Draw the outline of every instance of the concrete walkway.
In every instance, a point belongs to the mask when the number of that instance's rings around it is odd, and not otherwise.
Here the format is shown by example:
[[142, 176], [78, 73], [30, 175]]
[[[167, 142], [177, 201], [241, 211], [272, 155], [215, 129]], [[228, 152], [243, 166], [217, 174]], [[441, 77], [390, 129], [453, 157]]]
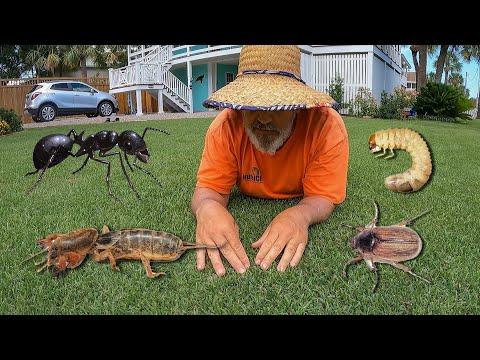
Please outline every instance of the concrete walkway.
[[[173, 119], [196, 118], [213, 118], [218, 115], [220, 111], [204, 111], [206, 112], [188, 113], [164, 113], [162, 114], [158, 113], [146, 114], [138, 116], [136, 115], [116, 115], [112, 114], [109, 118], [112, 123], [118, 117], [120, 122], [140, 121]], [[97, 117], [89, 118], [85, 116], [81, 116], [79, 117], [59, 117], [53, 121], [37, 123], [35, 122], [23, 124], [23, 128], [25, 129], [54, 126], [99, 123], [107, 122], [107, 117]]]

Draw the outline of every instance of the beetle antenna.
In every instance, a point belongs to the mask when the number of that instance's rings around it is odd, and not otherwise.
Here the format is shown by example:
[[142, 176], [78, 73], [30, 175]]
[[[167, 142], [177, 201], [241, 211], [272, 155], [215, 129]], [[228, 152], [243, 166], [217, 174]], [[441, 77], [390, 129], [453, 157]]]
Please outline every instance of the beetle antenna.
[[428, 210], [420, 214], [409, 220], [407, 220], [403, 221], [398, 224], [395, 225], [399, 226], [407, 226], [412, 224], [415, 220], [428, 213], [430, 211]]

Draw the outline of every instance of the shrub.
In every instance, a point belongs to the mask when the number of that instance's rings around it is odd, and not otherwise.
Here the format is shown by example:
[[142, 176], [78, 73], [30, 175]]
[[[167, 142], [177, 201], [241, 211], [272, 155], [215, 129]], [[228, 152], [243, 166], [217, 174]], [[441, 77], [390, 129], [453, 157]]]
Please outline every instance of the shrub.
[[401, 119], [404, 109], [411, 109], [415, 107], [416, 98], [418, 93], [416, 92], [408, 92], [400, 87], [394, 89], [393, 94], [388, 94], [384, 91], [382, 91], [380, 104], [379, 109], [379, 117], [387, 119]]
[[331, 81], [328, 90], [329, 95], [338, 103], [335, 107], [335, 108], [339, 109], [343, 107], [344, 91], [344, 80], [338, 73]]
[[7, 122], [9, 126], [10, 130], [10, 132], [15, 132], [23, 130], [23, 126], [21, 120], [21, 116], [20, 116], [12, 109], [8, 110], [0, 107], [0, 120], [3, 120]]
[[9, 124], [5, 121], [4, 120], [0, 120], [0, 135], [4, 135], [10, 133], [10, 128]]
[[360, 87], [357, 91], [357, 93], [354, 99], [349, 106], [349, 112], [355, 116], [366, 116], [377, 117], [379, 113], [379, 109], [370, 89], [365, 87]]
[[446, 85], [442, 83], [429, 82], [426, 86], [423, 87], [421, 93], [417, 98], [415, 108], [420, 117], [431, 116], [440, 118], [444, 118], [448, 117], [453, 119], [457, 117], [464, 119], [471, 118], [470, 115], [464, 114], [462, 113], [471, 108], [470, 102], [460, 90], [450, 85]]

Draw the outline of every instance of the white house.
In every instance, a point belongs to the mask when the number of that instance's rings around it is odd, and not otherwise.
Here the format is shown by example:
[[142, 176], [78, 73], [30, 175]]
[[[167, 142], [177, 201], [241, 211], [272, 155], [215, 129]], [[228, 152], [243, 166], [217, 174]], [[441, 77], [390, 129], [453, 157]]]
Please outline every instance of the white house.
[[[136, 102], [136, 115], [142, 115], [141, 93], [145, 90], [158, 100], [158, 110], [163, 113], [164, 107], [172, 111], [197, 112], [210, 110], [202, 107], [202, 102], [210, 95], [233, 80], [237, 74], [240, 50], [242, 45], [128, 45], [128, 66], [116, 69], [109, 69], [110, 94], [128, 92]], [[344, 80], [344, 103], [353, 100], [359, 87], [366, 87], [372, 90], [373, 95], [378, 102], [382, 91], [392, 92], [395, 87], [406, 86], [405, 71], [411, 67], [401, 53], [401, 45], [299, 45], [302, 53], [301, 64], [302, 79], [310, 86], [318, 90], [327, 92], [331, 81], [338, 73]]]

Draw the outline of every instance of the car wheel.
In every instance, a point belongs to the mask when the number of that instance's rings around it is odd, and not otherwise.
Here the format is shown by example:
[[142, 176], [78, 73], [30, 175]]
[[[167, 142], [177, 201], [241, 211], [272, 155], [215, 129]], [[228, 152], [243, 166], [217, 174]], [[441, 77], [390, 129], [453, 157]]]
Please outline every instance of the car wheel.
[[56, 118], [57, 112], [56, 107], [52, 104], [44, 104], [46, 105], [42, 105], [39, 109], [38, 115], [38, 119], [42, 122], [47, 122], [52, 121]]
[[100, 103], [98, 107], [98, 112], [100, 116], [110, 116], [113, 112], [113, 105], [108, 101], [104, 101]]

